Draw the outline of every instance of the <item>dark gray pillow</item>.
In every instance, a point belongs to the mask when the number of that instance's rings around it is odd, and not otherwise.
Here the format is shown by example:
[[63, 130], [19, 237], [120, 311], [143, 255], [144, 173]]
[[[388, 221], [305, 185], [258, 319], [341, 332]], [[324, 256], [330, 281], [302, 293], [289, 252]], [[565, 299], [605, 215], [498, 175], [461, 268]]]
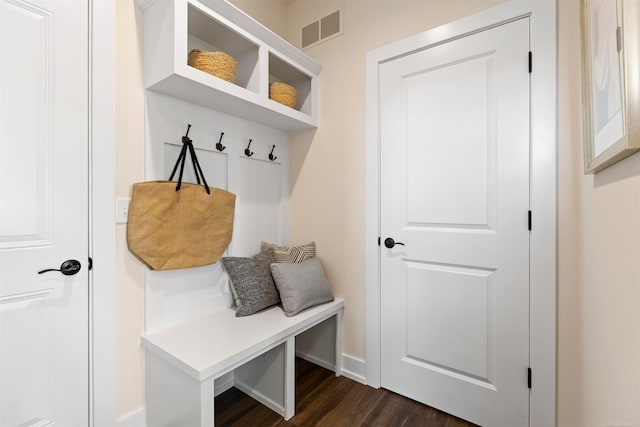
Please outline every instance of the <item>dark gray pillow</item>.
[[270, 271], [270, 265], [273, 261], [272, 251], [268, 250], [259, 253], [251, 258], [231, 257], [222, 258], [222, 262], [229, 276], [237, 308], [236, 315], [238, 317], [250, 315], [280, 302], [278, 291], [275, 286]]
[[320, 261], [315, 257], [300, 263], [275, 263], [271, 264], [271, 271], [275, 282], [279, 292], [283, 307], [286, 316], [293, 316], [306, 308], [326, 302], [333, 301], [334, 298]]

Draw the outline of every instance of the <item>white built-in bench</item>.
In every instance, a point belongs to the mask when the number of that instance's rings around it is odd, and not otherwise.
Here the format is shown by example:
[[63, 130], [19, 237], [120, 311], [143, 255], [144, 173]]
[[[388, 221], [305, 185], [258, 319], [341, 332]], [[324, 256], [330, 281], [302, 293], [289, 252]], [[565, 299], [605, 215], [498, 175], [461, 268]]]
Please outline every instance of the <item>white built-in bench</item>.
[[342, 332], [344, 304], [343, 300], [337, 299], [332, 302], [310, 308], [292, 317], [286, 317], [281, 307], [273, 307], [250, 316], [236, 318], [233, 309], [222, 309], [208, 316], [140, 337], [145, 350], [146, 409], [148, 426], [214, 427], [214, 410], [215, 380], [233, 371], [234, 385], [277, 412], [288, 421], [295, 413], [295, 340], [296, 336], [335, 316], [335, 362], [334, 369], [337, 377], [341, 375], [342, 345]]

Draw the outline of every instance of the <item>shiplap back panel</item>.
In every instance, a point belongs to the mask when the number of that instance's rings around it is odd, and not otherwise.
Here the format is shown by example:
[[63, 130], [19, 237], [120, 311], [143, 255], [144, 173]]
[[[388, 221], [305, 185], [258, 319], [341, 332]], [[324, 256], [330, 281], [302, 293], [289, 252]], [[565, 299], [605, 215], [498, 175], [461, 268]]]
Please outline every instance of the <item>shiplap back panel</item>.
[[[185, 133], [188, 124], [192, 125], [189, 136], [192, 140], [205, 176], [210, 186], [226, 189], [237, 195], [233, 238], [225, 256], [250, 256], [258, 252], [261, 240], [284, 244], [289, 243], [290, 217], [289, 184], [289, 137], [285, 132], [149, 91], [146, 97], [145, 180], [167, 180], [181, 148], [181, 138]], [[168, 271], [146, 271], [146, 333], [152, 332], [204, 315], [221, 307], [230, 305], [232, 300], [226, 275], [220, 262], [205, 267]], [[189, 156], [185, 166], [185, 181], [195, 182]], [[227, 148], [220, 153], [215, 146], [224, 131], [222, 143]], [[244, 152], [249, 140], [253, 139], [250, 149], [254, 154], [249, 159]], [[272, 162], [267, 158], [274, 144], [276, 160]]]

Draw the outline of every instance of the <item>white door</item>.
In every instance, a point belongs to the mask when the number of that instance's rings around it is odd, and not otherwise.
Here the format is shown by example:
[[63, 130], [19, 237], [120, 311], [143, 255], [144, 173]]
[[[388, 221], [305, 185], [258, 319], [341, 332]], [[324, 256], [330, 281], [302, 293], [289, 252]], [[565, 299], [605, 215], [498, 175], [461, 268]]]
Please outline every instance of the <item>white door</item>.
[[[39, 426], [52, 425], [80, 427], [89, 425], [88, 264], [88, 7], [86, 1], [52, 0], [0, 0], [0, 426]], [[66, 275], [53, 271], [37, 274], [42, 270], [60, 267], [65, 260], [77, 260], [82, 264], [79, 273]], [[68, 263], [68, 273], [74, 273], [73, 263]]]
[[[522, 19], [392, 60], [380, 66], [381, 144], [381, 386], [486, 427], [508, 427], [527, 426], [529, 413], [527, 375], [529, 355], [529, 74], [528, 69], [529, 19]], [[387, 237], [401, 243], [391, 248], [384, 247]]]

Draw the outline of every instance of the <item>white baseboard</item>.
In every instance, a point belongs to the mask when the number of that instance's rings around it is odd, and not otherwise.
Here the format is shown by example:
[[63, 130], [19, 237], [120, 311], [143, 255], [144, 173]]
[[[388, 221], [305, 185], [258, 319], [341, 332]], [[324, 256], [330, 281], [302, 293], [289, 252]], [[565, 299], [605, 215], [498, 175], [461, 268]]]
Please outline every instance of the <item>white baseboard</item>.
[[[356, 358], [343, 354], [342, 357], [342, 375], [359, 383], [366, 385], [366, 372], [364, 360]], [[299, 351], [296, 351], [296, 356], [322, 367], [330, 370], [335, 371], [335, 367], [333, 363], [324, 360], [310, 354]]]
[[281, 405], [264, 395], [252, 389], [240, 381], [236, 379], [234, 386], [241, 391], [256, 400], [269, 408], [275, 412], [283, 416], [285, 412], [285, 408]]
[[343, 354], [342, 359], [342, 374], [346, 377], [360, 383], [365, 385], [367, 384], [366, 377], [366, 366], [364, 360], [349, 356], [350, 355]]
[[214, 398], [221, 394], [228, 390], [234, 386], [234, 372], [232, 371], [220, 377], [215, 380], [214, 393]]
[[146, 427], [146, 412], [144, 407], [143, 407], [125, 416], [118, 419], [117, 423], [117, 427]]
[[312, 354], [296, 350], [296, 356], [329, 370], [335, 371], [335, 367], [332, 362], [328, 362], [313, 355]]

